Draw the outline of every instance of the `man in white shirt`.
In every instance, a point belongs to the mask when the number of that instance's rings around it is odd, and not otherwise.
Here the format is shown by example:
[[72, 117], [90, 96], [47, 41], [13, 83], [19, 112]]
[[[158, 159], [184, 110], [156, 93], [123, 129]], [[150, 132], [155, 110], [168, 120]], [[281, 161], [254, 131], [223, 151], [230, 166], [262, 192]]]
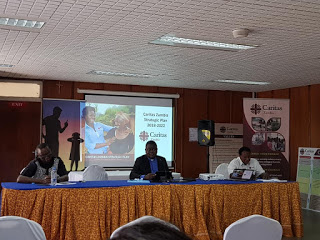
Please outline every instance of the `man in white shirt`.
[[268, 175], [258, 162], [258, 160], [251, 158], [251, 152], [250, 148], [246, 147], [241, 147], [239, 150], [239, 157], [236, 158], [231, 161], [228, 166], [228, 171], [229, 175], [231, 175], [234, 169], [250, 169], [255, 171], [255, 174], [256, 178], [262, 178], [267, 179]]

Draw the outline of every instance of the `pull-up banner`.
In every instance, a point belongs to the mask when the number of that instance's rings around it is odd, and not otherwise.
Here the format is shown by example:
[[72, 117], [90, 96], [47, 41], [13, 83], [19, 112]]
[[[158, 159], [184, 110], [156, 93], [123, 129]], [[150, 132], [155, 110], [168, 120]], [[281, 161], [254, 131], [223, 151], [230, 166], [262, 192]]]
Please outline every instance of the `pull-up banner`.
[[[53, 156], [59, 156], [63, 160], [67, 170], [71, 170], [72, 166], [77, 169], [81, 170], [85, 167], [82, 161], [82, 144], [84, 137], [80, 135], [81, 131], [80, 124], [81, 117], [80, 116], [80, 104], [84, 105], [84, 101], [57, 99], [43, 99], [43, 109], [42, 132], [42, 141], [48, 144], [52, 152]], [[72, 141], [76, 139], [78, 141]]]
[[251, 157], [257, 159], [265, 170], [269, 173], [270, 177], [275, 177], [281, 179], [288, 179], [289, 175], [289, 111], [290, 105], [289, 99], [244, 99], [243, 102], [244, 111], [243, 130], [243, 138], [244, 146], [250, 147], [252, 152]]
[[297, 182], [299, 182], [300, 193], [301, 199], [301, 205], [303, 208], [310, 209], [317, 211], [320, 211], [320, 148], [308, 148], [300, 147], [298, 151], [298, 159], [297, 178]]

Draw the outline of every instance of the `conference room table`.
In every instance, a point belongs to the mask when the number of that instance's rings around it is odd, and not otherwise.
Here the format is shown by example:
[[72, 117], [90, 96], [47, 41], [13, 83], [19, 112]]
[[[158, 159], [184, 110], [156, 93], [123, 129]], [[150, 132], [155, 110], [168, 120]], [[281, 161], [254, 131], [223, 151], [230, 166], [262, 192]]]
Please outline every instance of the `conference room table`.
[[225, 180], [213, 181], [207, 181], [199, 180], [191, 182], [177, 183], [162, 183], [130, 182], [124, 180], [120, 181], [108, 181], [76, 182], [66, 185], [48, 186], [35, 184], [7, 183], [2, 183], [2, 207], [1, 212], [2, 216], [14, 215], [24, 217], [35, 221], [41, 224], [48, 240], [62, 239], [93, 239], [107, 239], [116, 228], [144, 215], [151, 215], [173, 223], [192, 238], [198, 240], [223, 239], [224, 230], [232, 223], [241, 218], [254, 214], [260, 214], [278, 220], [282, 226], [284, 237], [303, 237], [303, 230], [299, 186], [297, 182], [260, 182], [256, 181], [242, 182], [237, 182]]

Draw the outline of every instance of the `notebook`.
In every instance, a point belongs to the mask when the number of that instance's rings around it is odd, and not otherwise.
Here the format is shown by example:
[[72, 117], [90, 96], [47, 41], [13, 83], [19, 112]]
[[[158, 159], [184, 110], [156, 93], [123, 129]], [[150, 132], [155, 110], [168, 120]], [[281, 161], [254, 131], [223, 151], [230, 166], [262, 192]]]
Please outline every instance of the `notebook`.
[[246, 181], [253, 180], [254, 178], [254, 170], [246, 169], [234, 169], [230, 177], [230, 180], [241, 181]]

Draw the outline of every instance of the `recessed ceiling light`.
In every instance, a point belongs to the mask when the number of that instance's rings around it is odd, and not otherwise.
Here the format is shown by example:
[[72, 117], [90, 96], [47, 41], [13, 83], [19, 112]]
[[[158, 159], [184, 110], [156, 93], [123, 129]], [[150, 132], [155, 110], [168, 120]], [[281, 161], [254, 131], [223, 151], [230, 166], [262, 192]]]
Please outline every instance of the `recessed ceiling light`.
[[255, 48], [259, 46], [255, 45], [246, 45], [236, 44], [217, 42], [201, 40], [182, 38], [171, 36], [166, 35], [159, 38], [149, 43], [158, 44], [173, 46], [177, 46], [205, 48], [214, 49], [227, 50], [232, 51], [245, 50]]
[[226, 83], [239, 84], [255, 85], [267, 85], [271, 83], [267, 82], [263, 82], [249, 81], [233, 80], [214, 80], [214, 82]]
[[38, 29], [42, 28], [45, 23], [46, 22], [32, 20], [20, 19], [10, 18], [0, 17], [0, 25], [7, 26], [18, 27], [27, 28], [31, 28]]
[[116, 76], [133, 77], [137, 77], [148, 78], [153, 76], [146, 74], [125, 73], [115, 72], [103, 71], [101, 71], [93, 70], [89, 72], [86, 74], [103, 75]]
[[3, 68], [9, 68], [14, 67], [14, 65], [8, 64], [0, 64], [0, 67]]

